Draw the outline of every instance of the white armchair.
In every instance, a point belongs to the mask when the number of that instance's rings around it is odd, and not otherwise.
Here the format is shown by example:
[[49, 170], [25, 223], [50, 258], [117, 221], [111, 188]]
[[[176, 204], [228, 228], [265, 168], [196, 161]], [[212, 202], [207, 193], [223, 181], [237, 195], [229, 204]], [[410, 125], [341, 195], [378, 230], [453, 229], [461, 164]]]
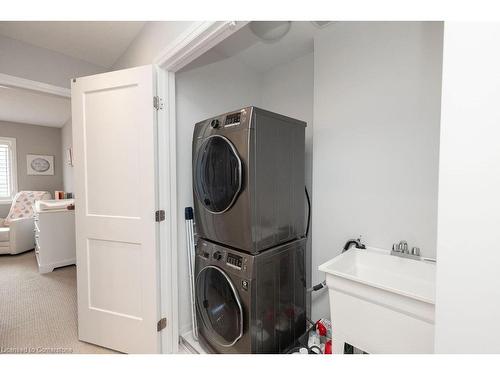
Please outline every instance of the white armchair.
[[16, 254], [33, 249], [35, 245], [34, 234], [34, 207], [35, 201], [45, 199], [51, 199], [50, 193], [45, 191], [20, 191], [14, 198], [8, 216], [4, 219], [0, 219], [0, 254]]

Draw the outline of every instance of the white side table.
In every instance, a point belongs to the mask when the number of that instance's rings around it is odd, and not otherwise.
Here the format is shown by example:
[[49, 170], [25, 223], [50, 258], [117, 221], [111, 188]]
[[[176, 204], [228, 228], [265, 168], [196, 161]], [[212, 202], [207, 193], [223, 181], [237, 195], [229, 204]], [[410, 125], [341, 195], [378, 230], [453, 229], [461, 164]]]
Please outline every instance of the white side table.
[[[38, 201], [35, 205], [35, 251], [40, 274], [51, 272], [56, 268], [69, 265], [76, 264], [75, 225], [74, 210], [61, 209], [53, 210], [41, 210], [39, 203], [44, 201]], [[69, 199], [67, 203], [71, 203]]]

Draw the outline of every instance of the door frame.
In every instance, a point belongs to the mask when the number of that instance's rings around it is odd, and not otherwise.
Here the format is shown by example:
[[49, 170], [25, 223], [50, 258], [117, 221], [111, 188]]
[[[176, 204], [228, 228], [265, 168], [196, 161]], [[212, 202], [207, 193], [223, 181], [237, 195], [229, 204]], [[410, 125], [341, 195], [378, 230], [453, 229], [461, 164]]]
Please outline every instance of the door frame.
[[177, 353], [179, 344], [178, 293], [178, 229], [176, 151], [176, 114], [175, 73], [231, 35], [246, 25], [248, 21], [203, 21], [196, 22], [164, 49], [153, 61], [157, 68], [157, 95], [164, 100], [164, 108], [158, 111], [158, 201], [159, 209], [165, 209], [167, 220], [160, 223], [159, 236], [160, 287], [161, 315], [167, 318], [167, 328], [161, 332], [162, 353]]

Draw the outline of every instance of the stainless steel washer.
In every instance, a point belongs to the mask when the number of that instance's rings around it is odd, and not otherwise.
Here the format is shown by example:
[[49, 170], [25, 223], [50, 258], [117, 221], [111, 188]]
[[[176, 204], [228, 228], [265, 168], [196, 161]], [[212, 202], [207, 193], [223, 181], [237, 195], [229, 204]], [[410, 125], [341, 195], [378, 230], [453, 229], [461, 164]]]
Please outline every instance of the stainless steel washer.
[[305, 139], [305, 122], [254, 107], [248, 107], [196, 123], [193, 138], [193, 181], [195, 216], [198, 235], [202, 238], [252, 253], [256, 253], [301, 237], [304, 233]]
[[304, 262], [305, 240], [303, 239], [284, 244], [256, 255], [238, 251], [200, 239], [197, 243], [195, 268], [196, 311], [198, 322], [198, 337], [205, 349], [215, 353], [282, 353], [306, 331], [306, 296]]

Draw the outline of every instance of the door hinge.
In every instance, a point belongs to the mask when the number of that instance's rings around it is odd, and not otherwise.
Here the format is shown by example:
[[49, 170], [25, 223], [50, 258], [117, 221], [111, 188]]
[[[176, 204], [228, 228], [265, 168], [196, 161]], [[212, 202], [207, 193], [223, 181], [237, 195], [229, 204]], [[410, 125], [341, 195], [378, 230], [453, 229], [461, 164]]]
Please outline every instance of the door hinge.
[[156, 110], [160, 110], [164, 109], [164, 103], [163, 98], [162, 98], [158, 96], [154, 96], [153, 99], [153, 105]]
[[157, 332], [159, 332], [166, 328], [167, 324], [167, 318], [163, 317], [165, 318], [161, 318], [157, 323]]
[[155, 212], [155, 220], [156, 222], [160, 222], [165, 220], [165, 211], [163, 210], [159, 210]]

